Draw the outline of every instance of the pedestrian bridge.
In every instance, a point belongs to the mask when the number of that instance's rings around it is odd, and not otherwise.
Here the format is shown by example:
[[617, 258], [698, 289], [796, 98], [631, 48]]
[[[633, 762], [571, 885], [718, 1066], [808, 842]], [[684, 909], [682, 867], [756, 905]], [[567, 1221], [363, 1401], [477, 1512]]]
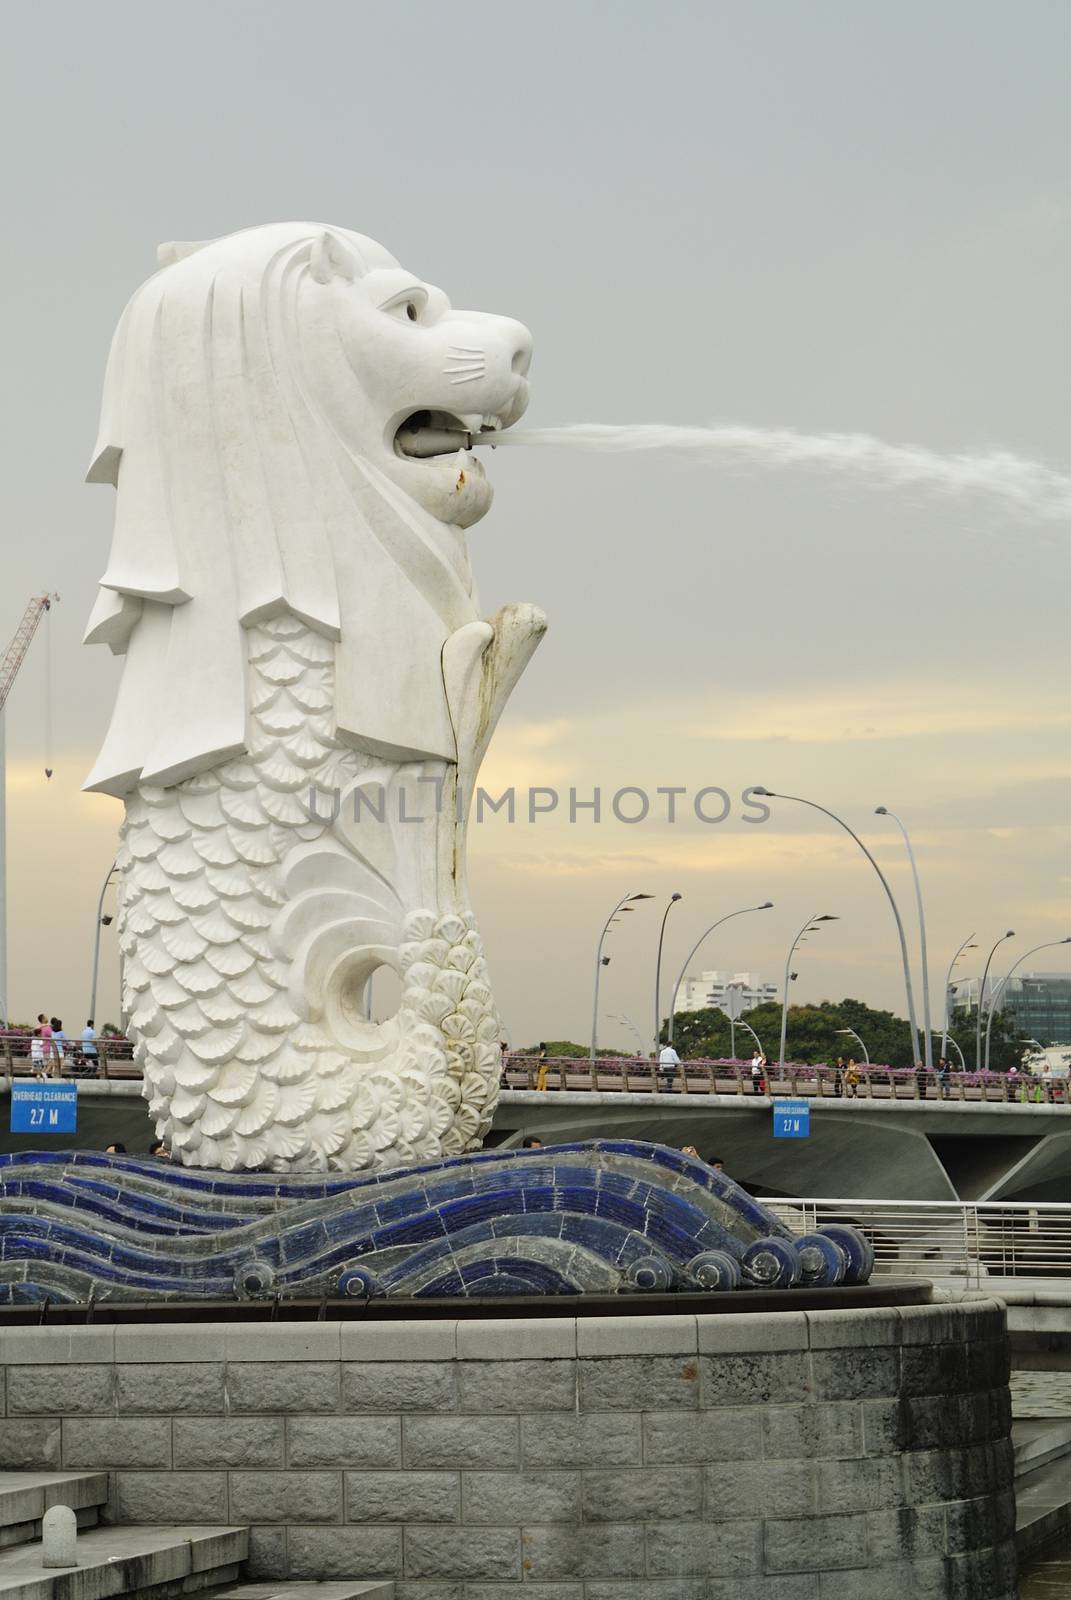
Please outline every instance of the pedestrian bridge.
[[[677, 1145], [694, 1144], [705, 1159], [721, 1158], [727, 1171], [755, 1193], [934, 1201], [1071, 1201], [1071, 1110], [1066, 1079], [1009, 1080], [1004, 1074], [952, 1073], [943, 1085], [925, 1075], [879, 1067], [865, 1067], [854, 1094], [831, 1068], [796, 1065], [769, 1069], [768, 1093], [755, 1094], [746, 1063], [687, 1061], [667, 1080], [648, 1059], [537, 1061], [513, 1056], [504, 1064], [502, 1092], [488, 1144], [512, 1145], [531, 1135], [548, 1143], [617, 1135]], [[78, 1146], [97, 1149], [119, 1140], [131, 1151], [145, 1151], [155, 1134], [144, 1103], [139, 1072], [126, 1041], [110, 1041], [88, 1076], [83, 1062], [63, 1061], [63, 1075], [78, 1071]], [[39, 1147], [41, 1136], [11, 1135], [3, 1101], [13, 1079], [29, 1076], [29, 1060], [0, 1051], [0, 1151]], [[804, 1140], [773, 1138], [772, 1102], [783, 1094], [811, 1101], [810, 1136]]]
[[757, 1194], [939, 1201], [1071, 1201], [1071, 1108], [1062, 1097], [1043, 1100], [920, 1097], [886, 1093], [850, 1097], [812, 1093], [809, 1138], [774, 1139], [772, 1109], [776, 1095], [753, 1093], [559, 1089], [548, 1086], [546, 1090], [506, 1088], [501, 1094], [491, 1140], [512, 1144], [530, 1136], [549, 1142], [619, 1136], [696, 1147], [705, 1159], [721, 1159], [727, 1172]]

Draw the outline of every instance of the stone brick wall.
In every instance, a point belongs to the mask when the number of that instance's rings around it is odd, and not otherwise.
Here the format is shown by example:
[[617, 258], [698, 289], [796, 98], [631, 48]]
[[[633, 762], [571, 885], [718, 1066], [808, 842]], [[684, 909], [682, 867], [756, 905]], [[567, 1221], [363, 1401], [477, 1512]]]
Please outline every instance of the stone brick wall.
[[982, 1302], [881, 1310], [509, 1321], [173, 1325], [1, 1330], [0, 1468], [108, 1468], [114, 1521], [249, 1523], [254, 1577], [395, 1578], [400, 1600], [626, 1600], [902, 1600], [905, 1595], [998, 1600], [1015, 1595], [1007, 1345], [1002, 1306]]

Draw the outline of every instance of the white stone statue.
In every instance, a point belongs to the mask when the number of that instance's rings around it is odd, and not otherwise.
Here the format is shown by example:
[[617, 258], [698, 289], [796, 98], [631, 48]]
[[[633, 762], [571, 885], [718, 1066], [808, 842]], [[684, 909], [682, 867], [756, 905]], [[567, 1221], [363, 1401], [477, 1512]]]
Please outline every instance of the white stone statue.
[[[478, 768], [501, 709], [546, 627], [541, 611], [517, 604], [481, 620], [463, 531], [487, 512], [493, 494], [469, 442], [482, 428], [509, 427], [526, 409], [530, 335], [517, 321], [458, 310], [369, 239], [343, 229], [291, 223], [254, 228], [202, 245], [164, 246], [159, 270], [128, 303], [112, 345], [91, 479], [118, 489], [113, 547], [86, 637], [126, 657], [107, 740], [86, 787], [123, 798], [121, 940], [125, 1010], [158, 1132], [184, 1164], [232, 1168], [368, 1170], [477, 1149], [494, 1113], [500, 1070], [500, 1026], [465, 885], [465, 826]], [[398, 1013], [377, 1026], [364, 1015], [366, 983], [384, 965], [401, 976]]]

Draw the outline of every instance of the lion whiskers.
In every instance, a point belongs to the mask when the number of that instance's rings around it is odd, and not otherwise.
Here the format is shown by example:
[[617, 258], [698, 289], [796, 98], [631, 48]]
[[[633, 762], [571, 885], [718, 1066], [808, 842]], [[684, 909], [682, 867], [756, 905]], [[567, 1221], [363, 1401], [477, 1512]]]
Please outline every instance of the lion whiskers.
[[447, 356], [444, 374], [449, 376], [452, 384], [459, 384], [479, 380], [486, 375], [486, 352], [478, 347], [449, 346], [447, 350]]

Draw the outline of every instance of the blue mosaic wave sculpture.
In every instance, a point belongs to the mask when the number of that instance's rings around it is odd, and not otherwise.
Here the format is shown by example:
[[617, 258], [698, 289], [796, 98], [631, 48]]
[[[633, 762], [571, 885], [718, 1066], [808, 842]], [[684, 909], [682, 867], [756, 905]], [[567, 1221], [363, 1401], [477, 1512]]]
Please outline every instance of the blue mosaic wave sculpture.
[[672, 1148], [624, 1140], [606, 1140], [515, 1151], [490, 1151], [368, 1177], [224, 1174], [137, 1157], [88, 1153], [30, 1152], [0, 1155], [0, 1303], [255, 1297], [547, 1295], [822, 1286], [867, 1281], [874, 1253], [862, 1235], [844, 1226], [800, 1237], [723, 1174]]

